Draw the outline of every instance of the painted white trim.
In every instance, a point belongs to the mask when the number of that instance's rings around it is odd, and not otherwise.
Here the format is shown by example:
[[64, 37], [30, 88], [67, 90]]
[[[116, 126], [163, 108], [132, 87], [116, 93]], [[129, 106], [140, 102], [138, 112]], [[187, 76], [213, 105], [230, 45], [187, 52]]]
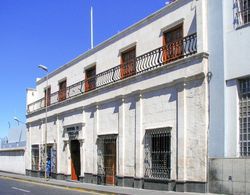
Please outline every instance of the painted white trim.
[[161, 33], [160, 36], [162, 36], [164, 32], [165, 32], [172, 29], [173, 28], [183, 23], [184, 23], [184, 18], [182, 18], [172, 23], [171, 24], [164, 27], [160, 29]]
[[92, 63], [84, 67], [84, 74], [85, 72], [85, 71], [95, 66], [96, 66], [97, 63], [95, 62]]
[[134, 48], [132, 47], [136, 47], [137, 43], [137, 41], [136, 41], [132, 43], [131, 43], [128, 45], [120, 49], [119, 48], [119, 52], [118, 56], [121, 56], [122, 53], [128, 50]]
[[[59, 80], [58, 81], [58, 85], [62, 82], [66, 81], [67, 82], [67, 77], [65, 77]], [[67, 83], [65, 84], [67, 85]]]

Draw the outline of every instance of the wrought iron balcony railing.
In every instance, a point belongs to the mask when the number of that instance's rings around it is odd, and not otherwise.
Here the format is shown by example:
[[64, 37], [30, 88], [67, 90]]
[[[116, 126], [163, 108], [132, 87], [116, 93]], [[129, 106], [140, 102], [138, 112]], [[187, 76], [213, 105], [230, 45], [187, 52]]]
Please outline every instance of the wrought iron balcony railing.
[[[66, 94], [64, 93], [62, 99], [62, 92], [59, 91], [51, 94], [49, 107], [57, 103], [91, 91], [104, 86], [118, 81], [124, 79], [128, 78], [146, 71], [152, 70], [157, 68], [168, 63], [197, 53], [197, 34], [195, 33], [190, 35], [189, 35], [180, 40], [168, 44], [168, 45], [160, 47], [149, 52], [139, 56], [124, 64], [116, 66], [112, 68], [100, 73], [95, 76], [79, 82], [67, 87]], [[27, 106], [27, 113], [31, 113], [39, 110], [45, 108], [45, 98], [42, 98], [32, 103]]]

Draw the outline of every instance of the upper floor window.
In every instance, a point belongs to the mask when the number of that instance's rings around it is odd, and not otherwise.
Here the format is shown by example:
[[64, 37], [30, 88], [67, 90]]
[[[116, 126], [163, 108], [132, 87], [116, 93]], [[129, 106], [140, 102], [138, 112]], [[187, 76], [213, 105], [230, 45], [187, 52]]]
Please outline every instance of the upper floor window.
[[163, 33], [163, 62], [166, 63], [180, 58], [183, 57], [183, 24], [181, 24]]
[[94, 66], [90, 68], [86, 70], [85, 71], [85, 92], [92, 90], [96, 88], [96, 66]]
[[240, 108], [240, 152], [240, 156], [250, 156], [250, 78], [246, 79], [243, 79], [239, 81], [240, 95], [240, 102], [239, 100]]
[[121, 79], [134, 75], [135, 75], [136, 71], [136, 47], [134, 47], [126, 51], [121, 54], [121, 64], [120, 69]]
[[58, 98], [59, 96], [59, 101], [62, 101], [66, 99], [66, 93], [67, 87], [66, 80], [65, 80], [59, 83], [59, 91]]
[[237, 27], [241, 26], [245, 24], [250, 23], [250, 0], [235, 0], [234, 5], [234, 23], [236, 26]]
[[44, 92], [45, 98], [45, 105], [48, 106], [51, 104], [51, 87], [47, 87], [49, 88], [46, 88]]

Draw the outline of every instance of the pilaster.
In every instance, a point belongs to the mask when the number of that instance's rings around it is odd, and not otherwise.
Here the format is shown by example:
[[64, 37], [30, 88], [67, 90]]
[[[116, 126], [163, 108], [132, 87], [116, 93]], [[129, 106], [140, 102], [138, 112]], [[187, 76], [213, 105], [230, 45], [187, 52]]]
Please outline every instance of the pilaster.
[[186, 107], [185, 88], [185, 82], [181, 83], [177, 86], [177, 93], [178, 91], [177, 98], [178, 98], [177, 101], [177, 168], [176, 166], [177, 172], [177, 180], [180, 181], [185, 181], [186, 179], [186, 133]]
[[143, 171], [144, 167], [142, 166], [144, 165], [143, 160], [144, 162], [143, 155], [143, 146], [144, 148], [143, 139], [144, 133], [145, 133], [143, 129], [143, 96], [140, 92], [140, 94], [138, 94], [136, 102], [136, 121], [135, 144], [135, 177], [137, 178], [141, 178], [144, 176]]
[[118, 175], [120, 176], [124, 176], [124, 168], [125, 156], [124, 152], [125, 144], [125, 139], [124, 135], [125, 127], [125, 100], [123, 97], [121, 100], [121, 103], [119, 107], [119, 117], [118, 137]]
[[84, 177], [85, 167], [85, 152], [84, 141], [86, 140], [82, 139], [79, 139], [80, 145], [80, 168], [81, 172], [80, 173], [80, 177]]

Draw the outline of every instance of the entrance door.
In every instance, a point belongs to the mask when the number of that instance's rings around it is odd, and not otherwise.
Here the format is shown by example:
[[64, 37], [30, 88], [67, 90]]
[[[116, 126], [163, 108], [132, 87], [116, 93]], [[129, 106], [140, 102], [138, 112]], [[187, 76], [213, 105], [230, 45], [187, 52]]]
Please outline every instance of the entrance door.
[[70, 146], [71, 152], [71, 179], [74, 180], [79, 180], [80, 172], [80, 144], [78, 140], [72, 140], [71, 143], [71, 148]]
[[109, 143], [104, 143], [104, 158], [105, 176], [105, 180], [106, 184], [110, 184], [113, 185], [115, 184], [116, 166], [116, 142], [110, 142], [112, 143], [107, 142]]

